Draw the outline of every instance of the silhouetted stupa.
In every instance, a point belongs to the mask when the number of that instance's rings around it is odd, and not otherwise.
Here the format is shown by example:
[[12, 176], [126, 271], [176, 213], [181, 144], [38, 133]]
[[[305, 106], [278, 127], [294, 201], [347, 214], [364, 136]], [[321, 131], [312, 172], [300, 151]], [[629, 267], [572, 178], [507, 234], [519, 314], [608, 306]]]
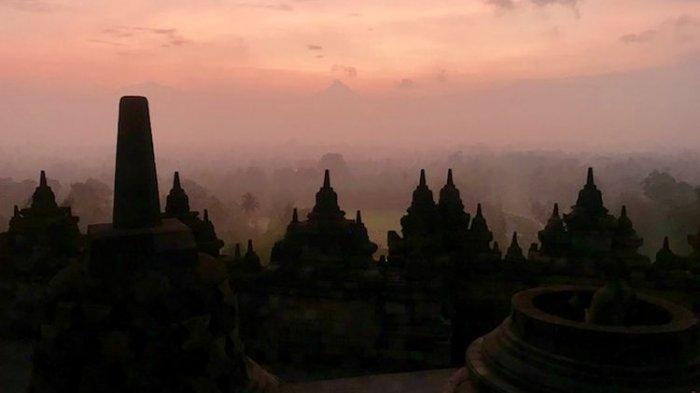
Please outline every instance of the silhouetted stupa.
[[292, 219], [288, 226], [284, 239], [277, 242], [273, 248], [270, 263], [285, 268], [293, 265], [300, 266], [315, 266], [320, 269], [325, 269], [329, 263], [338, 266], [369, 268], [373, 262], [373, 254], [378, 247], [370, 241], [365, 227], [358, 212], [359, 220], [345, 219], [345, 212], [341, 210], [338, 204], [338, 196], [331, 186], [330, 173], [326, 169], [323, 184], [316, 195], [316, 203], [305, 221], [300, 221], [295, 208]]
[[198, 254], [192, 230], [175, 218], [161, 218], [147, 99], [143, 97], [122, 97], [120, 102], [113, 223], [88, 226], [89, 252], [85, 261], [70, 267], [53, 282], [48, 301], [49, 312], [41, 330], [41, 339], [34, 352], [30, 392], [148, 392], [159, 391], [182, 392], [199, 391], [205, 383], [210, 391], [240, 391], [248, 379], [248, 365], [238, 335], [236, 296], [229, 284], [224, 263], [204, 254]]
[[39, 184], [32, 195], [30, 207], [20, 209], [15, 205], [13, 215], [9, 222], [8, 231], [0, 237], [0, 254], [6, 256], [9, 260], [8, 267], [16, 273], [34, 276], [51, 276], [66, 264], [65, 258], [77, 256], [82, 250], [83, 241], [78, 226], [79, 218], [73, 215], [70, 207], [59, 207], [56, 201], [54, 193], [48, 184], [45, 172], [42, 169]]
[[215, 257], [219, 255], [220, 250], [223, 246], [224, 242], [218, 238], [213, 224], [209, 219], [208, 211], [205, 209], [203, 218], [199, 218], [199, 212], [190, 210], [189, 199], [185, 191], [181, 185], [179, 172], [174, 172], [173, 185], [166, 199], [166, 203], [164, 217], [173, 218], [177, 218], [190, 228], [192, 231], [199, 250]]

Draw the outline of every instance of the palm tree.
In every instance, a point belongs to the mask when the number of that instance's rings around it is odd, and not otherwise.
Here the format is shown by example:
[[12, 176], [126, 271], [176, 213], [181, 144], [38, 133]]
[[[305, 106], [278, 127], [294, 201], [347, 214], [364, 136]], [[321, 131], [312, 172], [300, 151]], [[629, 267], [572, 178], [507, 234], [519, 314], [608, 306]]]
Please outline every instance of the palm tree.
[[241, 196], [241, 207], [245, 213], [250, 215], [256, 211], [259, 207], [259, 203], [257, 199], [254, 195], [249, 192], [246, 193]]

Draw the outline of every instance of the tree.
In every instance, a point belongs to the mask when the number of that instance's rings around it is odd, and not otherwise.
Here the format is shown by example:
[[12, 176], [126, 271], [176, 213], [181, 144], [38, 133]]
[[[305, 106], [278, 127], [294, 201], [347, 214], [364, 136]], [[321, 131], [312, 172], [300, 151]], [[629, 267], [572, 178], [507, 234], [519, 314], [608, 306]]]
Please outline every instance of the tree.
[[257, 199], [254, 195], [249, 192], [246, 193], [241, 196], [241, 207], [246, 214], [252, 214], [259, 208], [259, 203]]

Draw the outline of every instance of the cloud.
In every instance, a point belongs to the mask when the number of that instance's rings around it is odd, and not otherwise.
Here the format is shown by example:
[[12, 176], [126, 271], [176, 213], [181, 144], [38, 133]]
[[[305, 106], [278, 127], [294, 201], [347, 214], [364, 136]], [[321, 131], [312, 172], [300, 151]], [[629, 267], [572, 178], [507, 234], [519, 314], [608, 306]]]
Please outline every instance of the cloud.
[[624, 35], [619, 38], [621, 42], [627, 44], [631, 44], [644, 43], [649, 42], [656, 38], [658, 31], [654, 29], [650, 29], [640, 33], [628, 34]]
[[25, 12], [46, 13], [55, 11], [61, 8], [60, 5], [54, 2], [41, 0], [0, 0], [0, 6], [4, 6]]
[[579, 0], [526, 0], [519, 2], [514, 1], [516, 0], [482, 0], [487, 4], [495, 7], [502, 10], [510, 10], [515, 9], [517, 5], [525, 3], [530, 3], [540, 7], [543, 7], [553, 5], [558, 5], [567, 6], [577, 10]]
[[655, 40], [661, 36], [667, 36], [672, 33], [685, 42], [692, 39], [693, 29], [700, 27], [700, 21], [689, 15], [681, 15], [675, 18], [668, 19], [647, 30], [637, 33], [632, 33], [623, 35], [618, 39], [625, 44], [633, 44], [646, 43]]
[[515, 4], [513, 0], [485, 0], [486, 4], [487, 4], [503, 9], [511, 9], [515, 7]]
[[670, 20], [669, 22], [674, 25], [674, 27], [680, 28], [689, 27], [695, 27], [700, 26], [700, 21], [693, 17], [689, 15], [682, 15], [678, 17]]
[[345, 77], [350, 78], [355, 78], [357, 75], [357, 71], [356, 67], [352, 66], [347, 66], [339, 64], [334, 64], [330, 70], [334, 73], [338, 73]]
[[313, 44], [307, 44], [307, 49], [313, 51], [319, 51], [323, 50], [323, 47], [319, 45]]
[[174, 28], [163, 28], [141, 27], [136, 27], [120, 26], [118, 27], [105, 28], [101, 31], [102, 35], [110, 37], [111, 40], [94, 39], [89, 41], [101, 43], [128, 45], [130, 39], [138, 35], [147, 35], [157, 39], [162, 47], [181, 46], [190, 42], [186, 39]]
[[268, 4], [246, 3], [234, 3], [233, 6], [238, 7], [255, 8], [260, 9], [264, 9], [278, 11], [293, 11], [293, 7], [289, 5], [284, 3]]
[[411, 79], [407, 78], [403, 78], [397, 85], [397, 88], [402, 89], [409, 89], [414, 87], [415, 86], [415, 82]]
[[578, 3], [578, 0], [529, 0], [534, 4], [540, 6], [545, 6], [557, 4], [567, 6], [576, 7]]

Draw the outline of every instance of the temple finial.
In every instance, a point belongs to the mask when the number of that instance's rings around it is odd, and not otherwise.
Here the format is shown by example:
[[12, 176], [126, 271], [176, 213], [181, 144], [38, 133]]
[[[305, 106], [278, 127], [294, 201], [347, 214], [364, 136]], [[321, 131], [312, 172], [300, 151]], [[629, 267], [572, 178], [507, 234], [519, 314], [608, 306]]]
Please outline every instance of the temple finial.
[[247, 253], [249, 254], [254, 252], [253, 246], [253, 242], [252, 239], [248, 239], [247, 246]]
[[476, 216], [477, 216], [481, 217], [482, 215], [482, 207], [480, 203], [478, 203], [477, 206]]
[[558, 203], [555, 203], [554, 206], [552, 216], [559, 217], [559, 208]]
[[665, 236], [663, 242], [663, 246], [661, 247], [665, 250], [669, 251], [670, 249], [669, 240], [668, 236]]
[[205, 222], [209, 222], [209, 218], [208, 209], [204, 209], [204, 212], [203, 219]]
[[362, 224], [362, 220], [361, 211], [359, 210], [357, 210], [356, 215], [356, 223], [358, 224]]
[[330, 176], [329, 171], [327, 168], [324, 173], [324, 180], [323, 187], [325, 188], [329, 188], [331, 187], [330, 182]]
[[626, 205], [622, 205], [620, 216], [620, 218], [627, 217], [627, 214]]
[[512, 237], [511, 245], [518, 245], [518, 238], [517, 231], [514, 231]]
[[174, 173], [173, 185], [173, 189], [179, 190], [180, 188], [181, 190], [181, 185], [179, 173], [180, 172], [176, 171]]
[[46, 175], [44, 170], [41, 170], [40, 173], [40, 187], [46, 187], [47, 185], [47, 180]]
[[19, 209], [17, 205], [14, 205], [14, 211], [13, 213], [15, 217], [17, 217], [21, 214], [20, 213]]
[[453, 182], [453, 178], [452, 169], [451, 168], [448, 169], [447, 180], [447, 185], [451, 186], [455, 184]]
[[591, 167], [588, 168], [587, 177], [587, 185], [595, 185], [594, 182], [593, 168]]
[[426, 180], [425, 169], [421, 169], [420, 174], [419, 186], [426, 186]]
[[134, 96], [125, 96], [120, 99], [119, 110], [114, 197], [113, 224], [115, 228], [128, 228], [153, 227], [159, 223], [161, 214], [155, 160], [148, 104], [146, 97]]
[[241, 256], [241, 247], [240, 243], [236, 243], [235, 247], [234, 256], [236, 258], [240, 258]]
[[298, 212], [297, 208], [294, 208], [293, 211], [292, 222], [294, 223], [298, 223], [299, 221], [298, 216]]

